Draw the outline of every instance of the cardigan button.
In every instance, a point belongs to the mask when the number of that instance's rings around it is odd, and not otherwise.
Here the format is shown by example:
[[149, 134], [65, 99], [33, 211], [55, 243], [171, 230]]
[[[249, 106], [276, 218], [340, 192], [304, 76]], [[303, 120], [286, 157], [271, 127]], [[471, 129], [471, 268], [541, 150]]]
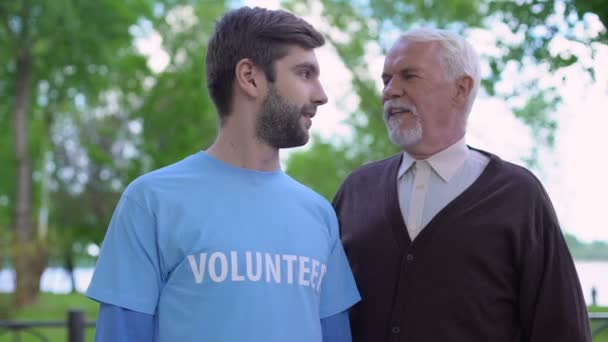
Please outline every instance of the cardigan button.
[[409, 263], [411, 263], [412, 262], [414, 258], [413, 254], [409, 253], [408, 253], [406, 257], [406, 261]]
[[394, 334], [399, 334], [400, 332], [400, 327], [398, 326], [394, 326], [391, 328], [391, 332]]

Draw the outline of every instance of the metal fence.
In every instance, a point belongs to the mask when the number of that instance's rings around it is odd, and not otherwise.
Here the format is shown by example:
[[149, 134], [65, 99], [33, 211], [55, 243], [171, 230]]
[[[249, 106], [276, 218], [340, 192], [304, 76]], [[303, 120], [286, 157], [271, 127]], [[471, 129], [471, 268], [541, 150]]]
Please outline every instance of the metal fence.
[[[7, 334], [12, 334], [13, 340], [15, 342], [21, 341], [21, 335], [30, 335], [36, 337], [39, 341], [50, 342], [48, 338], [36, 330], [40, 328], [67, 328], [68, 332], [68, 342], [85, 342], [85, 329], [90, 328], [95, 326], [95, 322], [85, 320], [84, 312], [80, 310], [70, 310], [67, 317], [67, 321], [26, 321], [28, 322], [4, 321], [0, 320], [0, 337]], [[605, 331], [608, 331], [608, 312], [595, 312], [589, 314], [589, 318], [594, 326], [592, 330], [592, 336], [596, 337]]]
[[23, 335], [28, 335], [33, 336], [39, 341], [50, 342], [47, 336], [36, 330], [42, 328], [52, 328], [67, 329], [68, 334], [68, 338], [67, 342], [85, 342], [85, 329], [90, 328], [95, 326], [95, 322], [85, 320], [84, 312], [80, 310], [70, 310], [67, 315], [67, 321], [4, 321], [0, 320], [0, 337], [7, 335], [11, 336], [13, 342], [20, 342]]

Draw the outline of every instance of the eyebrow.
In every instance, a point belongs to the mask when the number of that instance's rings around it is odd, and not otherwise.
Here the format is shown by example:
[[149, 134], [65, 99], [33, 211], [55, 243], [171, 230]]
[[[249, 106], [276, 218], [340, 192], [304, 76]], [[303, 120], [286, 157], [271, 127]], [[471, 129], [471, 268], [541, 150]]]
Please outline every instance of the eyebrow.
[[298, 64], [291, 69], [296, 71], [299, 70], [306, 70], [310, 71], [316, 76], [318, 76], [320, 72], [318, 67], [319, 66], [315, 64], [310, 62], [305, 62]]
[[421, 70], [420, 68], [416, 67], [407, 67], [405, 68], [400, 71], [401, 73], [412, 72], [420, 72]]
[[[406, 67], [402, 69], [401, 69], [396, 73], [398, 74], [402, 74], [416, 72], [420, 72], [421, 70], [420, 68], [414, 67]], [[387, 78], [391, 77], [392, 74], [384, 73], [383, 72], [381, 77], [383, 80]]]

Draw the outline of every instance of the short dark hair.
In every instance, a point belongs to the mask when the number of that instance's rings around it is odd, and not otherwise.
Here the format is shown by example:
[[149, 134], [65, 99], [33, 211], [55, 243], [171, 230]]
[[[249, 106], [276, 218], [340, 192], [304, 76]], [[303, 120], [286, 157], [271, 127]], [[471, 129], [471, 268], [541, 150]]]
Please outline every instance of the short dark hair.
[[209, 94], [217, 109], [220, 119], [224, 119], [231, 110], [236, 65], [241, 59], [250, 58], [254, 64], [263, 70], [269, 82], [274, 82], [276, 77], [273, 63], [287, 54], [289, 45], [298, 45], [304, 48], [311, 49], [322, 46], [325, 42], [324, 37], [307, 22], [291, 13], [281, 10], [272, 10], [256, 7], [244, 7], [227, 12], [216, 24], [215, 30], [209, 41], [206, 58], [206, 67], [207, 85]]

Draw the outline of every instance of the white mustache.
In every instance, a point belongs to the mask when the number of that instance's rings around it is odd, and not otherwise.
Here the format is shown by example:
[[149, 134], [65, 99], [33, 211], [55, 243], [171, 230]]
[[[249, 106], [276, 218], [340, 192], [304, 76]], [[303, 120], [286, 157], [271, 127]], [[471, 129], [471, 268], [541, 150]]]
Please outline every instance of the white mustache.
[[383, 110], [384, 118], [387, 119], [393, 114], [390, 113], [402, 112], [409, 111], [412, 115], [417, 116], [418, 116], [417, 110], [414, 106], [406, 105], [399, 103], [399, 101], [395, 100], [387, 100], [383, 105]]

